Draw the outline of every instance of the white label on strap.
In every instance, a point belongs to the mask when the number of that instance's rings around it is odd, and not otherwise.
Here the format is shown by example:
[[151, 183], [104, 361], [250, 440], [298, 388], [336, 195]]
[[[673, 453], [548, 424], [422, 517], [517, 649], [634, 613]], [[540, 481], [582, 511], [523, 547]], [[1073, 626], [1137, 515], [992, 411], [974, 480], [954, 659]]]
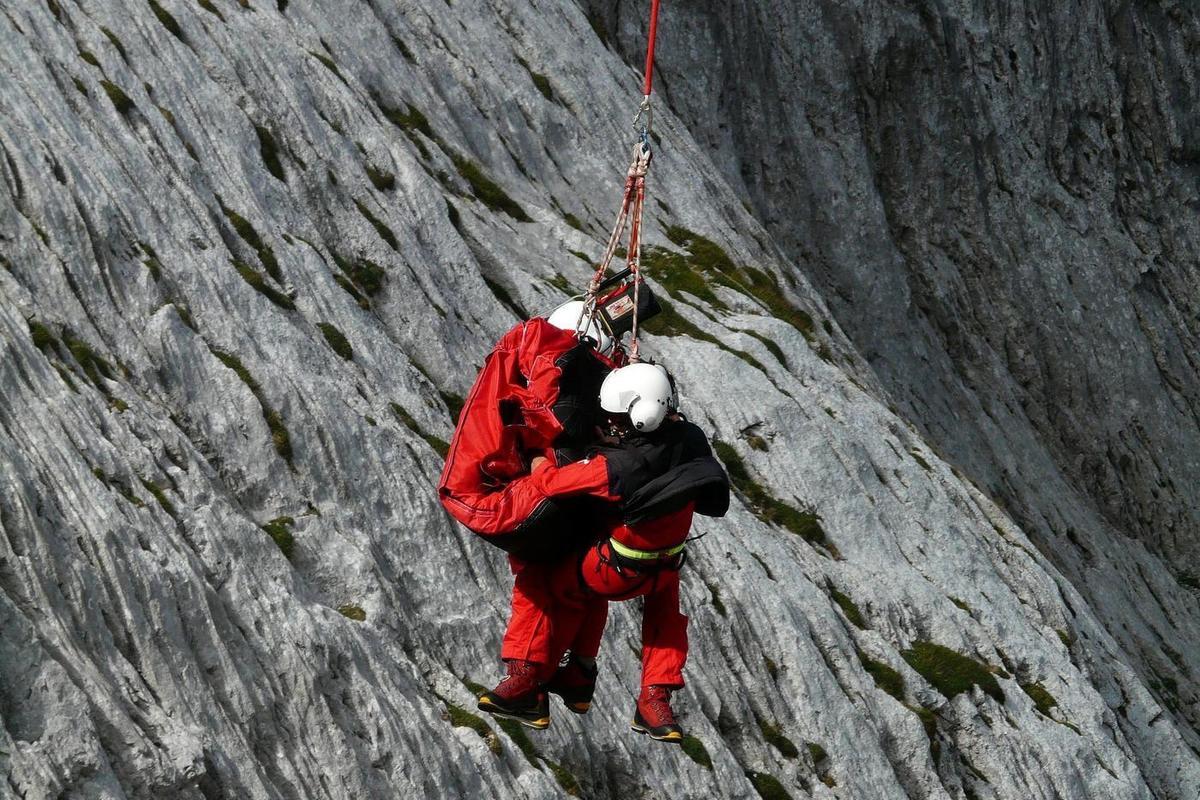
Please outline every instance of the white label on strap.
[[634, 305], [632, 298], [628, 293], [615, 300], [605, 307], [605, 311], [611, 319], [617, 319], [633, 311]]

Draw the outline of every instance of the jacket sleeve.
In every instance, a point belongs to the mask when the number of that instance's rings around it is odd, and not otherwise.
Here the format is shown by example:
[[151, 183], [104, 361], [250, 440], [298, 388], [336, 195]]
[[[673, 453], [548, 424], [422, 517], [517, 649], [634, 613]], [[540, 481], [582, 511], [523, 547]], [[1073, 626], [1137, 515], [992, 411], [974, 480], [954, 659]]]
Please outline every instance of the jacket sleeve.
[[529, 478], [542, 493], [549, 497], [555, 497], [573, 495], [587, 495], [614, 502], [621, 499], [610, 492], [610, 484], [608, 466], [604, 456], [598, 455], [591, 458], [569, 464], [559, 467], [548, 461], [540, 465]]
[[549, 445], [563, 432], [562, 424], [552, 411], [560, 396], [561, 369], [556, 362], [563, 352], [574, 345], [574, 340], [566, 333], [550, 326], [544, 319], [536, 318], [525, 323], [521, 330], [517, 351], [517, 366], [524, 383], [522, 387], [514, 387], [513, 392], [519, 399], [525, 426], [540, 435], [540, 442]]

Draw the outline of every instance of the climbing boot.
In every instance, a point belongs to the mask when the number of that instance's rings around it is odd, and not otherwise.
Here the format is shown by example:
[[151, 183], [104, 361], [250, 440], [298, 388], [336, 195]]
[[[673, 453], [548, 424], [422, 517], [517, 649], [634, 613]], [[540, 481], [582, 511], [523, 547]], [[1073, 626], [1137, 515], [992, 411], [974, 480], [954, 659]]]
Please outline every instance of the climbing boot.
[[549, 693], [558, 695], [569, 710], [577, 714], [583, 714], [589, 711], [594, 692], [598, 670], [594, 663], [588, 666], [572, 655], [565, 664], [561, 664], [544, 688]]
[[484, 693], [478, 700], [478, 708], [495, 716], [513, 719], [531, 728], [546, 729], [550, 723], [548, 697], [541, 684], [539, 677], [539, 665], [534, 662], [522, 660], [508, 660], [507, 673], [493, 690]]
[[647, 735], [658, 741], [673, 743], [681, 743], [683, 738], [682, 730], [676, 722], [670, 703], [671, 688], [660, 685], [644, 687], [638, 698], [635, 714], [631, 727], [633, 731]]

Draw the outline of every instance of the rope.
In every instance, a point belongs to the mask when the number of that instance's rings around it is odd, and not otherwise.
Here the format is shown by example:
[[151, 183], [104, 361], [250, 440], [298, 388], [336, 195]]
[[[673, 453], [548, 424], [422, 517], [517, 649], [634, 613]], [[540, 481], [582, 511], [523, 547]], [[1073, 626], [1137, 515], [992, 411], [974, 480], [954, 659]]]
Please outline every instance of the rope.
[[652, 114], [650, 100], [658, 15], [660, 0], [652, 0], [650, 17], [642, 101], [634, 118], [634, 127], [639, 130], [638, 140], [634, 145], [631, 163], [627, 173], [621, 205], [602, 257], [589, 284], [576, 329], [584, 331], [589, 330], [597, 315], [596, 294], [607, 273], [625, 230], [629, 227], [629, 245], [626, 252], [626, 259], [633, 283], [633, 312], [629, 361], [638, 362], [638, 337], [639, 327], [641, 232], [642, 214], [645, 196], [645, 178], [653, 155], [650, 145]]
[[652, 85], [652, 77], [654, 54], [657, 29], [657, 22], [660, 0], [652, 0], [649, 27], [647, 52], [644, 79], [644, 87], [643, 94], [647, 99], [651, 93]]

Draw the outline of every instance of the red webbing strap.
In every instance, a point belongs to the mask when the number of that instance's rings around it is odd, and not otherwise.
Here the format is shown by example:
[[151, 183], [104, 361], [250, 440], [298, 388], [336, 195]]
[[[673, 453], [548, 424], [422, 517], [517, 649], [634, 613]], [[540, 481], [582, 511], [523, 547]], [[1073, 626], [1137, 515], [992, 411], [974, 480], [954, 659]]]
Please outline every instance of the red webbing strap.
[[648, 42], [645, 69], [644, 90], [642, 95], [647, 96], [651, 95], [653, 65], [657, 26], [657, 22], [660, 0], [652, 0], [650, 20], [649, 25]]
[[626, 227], [630, 230], [626, 261], [632, 273], [634, 308], [632, 322], [630, 357], [635, 362], [638, 356], [638, 307], [640, 296], [640, 239], [642, 215], [645, 193], [645, 179], [651, 156], [649, 139], [650, 111], [649, 97], [652, 89], [654, 55], [660, 0], [651, 0], [651, 5], [642, 103], [634, 120], [635, 128], [641, 122], [641, 134], [633, 150], [632, 162], [627, 174], [621, 206], [604, 252], [589, 285], [576, 329], [582, 330], [591, 325], [596, 315], [596, 293], [607, 272]]
[[631, 213], [630, 236], [628, 265], [632, 270], [634, 305], [629, 356], [631, 361], [635, 362], [639, 361], [638, 322], [638, 313], [640, 297], [640, 280], [641, 228], [642, 214], [645, 192], [645, 173], [644, 170], [636, 180]]

